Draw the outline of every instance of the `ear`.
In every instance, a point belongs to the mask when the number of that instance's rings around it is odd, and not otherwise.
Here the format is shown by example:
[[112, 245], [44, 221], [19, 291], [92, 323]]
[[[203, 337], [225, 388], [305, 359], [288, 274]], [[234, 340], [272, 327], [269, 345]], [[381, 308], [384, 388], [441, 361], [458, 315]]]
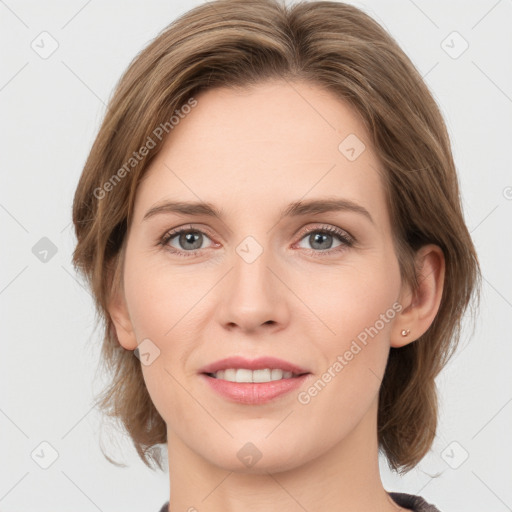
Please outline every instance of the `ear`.
[[[443, 252], [437, 245], [429, 244], [420, 248], [416, 254], [415, 260], [418, 271], [418, 288], [414, 293], [409, 285], [404, 285], [401, 291], [399, 302], [403, 308], [397, 317], [391, 333], [391, 346], [396, 348], [404, 346], [421, 337], [428, 329], [432, 323], [438, 311], [442, 296], [445, 271], [445, 261]], [[410, 331], [404, 336], [407, 331]]]
[[121, 346], [127, 350], [135, 350], [137, 347], [136, 337], [134, 332], [123, 291], [118, 288], [112, 293], [108, 307], [109, 314], [114, 325], [118, 340]]

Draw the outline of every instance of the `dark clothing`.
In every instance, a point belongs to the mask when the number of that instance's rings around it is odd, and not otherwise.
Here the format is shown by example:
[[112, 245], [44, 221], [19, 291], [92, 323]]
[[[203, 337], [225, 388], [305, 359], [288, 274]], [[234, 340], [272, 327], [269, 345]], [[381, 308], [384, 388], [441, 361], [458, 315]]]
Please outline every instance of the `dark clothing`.
[[[390, 492], [389, 494], [394, 501], [400, 506], [411, 510], [414, 512], [441, 512], [435, 506], [428, 503], [420, 496], [403, 493]], [[169, 501], [162, 506], [160, 512], [168, 512]]]

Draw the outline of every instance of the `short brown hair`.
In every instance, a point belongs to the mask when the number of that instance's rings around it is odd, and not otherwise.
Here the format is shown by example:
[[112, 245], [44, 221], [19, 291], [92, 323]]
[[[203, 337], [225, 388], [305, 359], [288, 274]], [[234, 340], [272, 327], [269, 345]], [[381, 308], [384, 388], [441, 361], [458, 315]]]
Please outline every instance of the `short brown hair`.
[[438, 107], [419, 73], [392, 37], [379, 24], [361, 10], [347, 4], [325, 1], [301, 2], [288, 6], [275, 0], [216, 0], [192, 9], [170, 24], [135, 58], [119, 81], [82, 173], [73, 202], [73, 219], [77, 240], [73, 263], [86, 277], [94, 295], [98, 314], [104, 322], [102, 359], [113, 379], [97, 400], [104, 413], [122, 422], [143, 461], [150, 467], [150, 460], [162, 466], [151, 447], [167, 442], [165, 422], [154, 407], [144, 382], [139, 361], [119, 345], [107, 307], [113, 290], [120, 285], [122, 257], [138, 184], [163, 144], [159, 144], [131, 168], [125, 166], [135, 151], [143, 146], [158, 126], [168, 126], [170, 117], [196, 93], [216, 87], [247, 87], [269, 79], [309, 82], [331, 92], [355, 108], [363, 120], [377, 156], [383, 166], [388, 207], [402, 280], [418, 287], [414, 258], [416, 249], [433, 242], [443, 250], [446, 266], [444, 288], [439, 311], [431, 326], [421, 338], [401, 348], [392, 348], [379, 394], [378, 440], [391, 468], [402, 473], [412, 469], [431, 448], [437, 425], [437, 396], [435, 378], [451, 356], [460, 339], [462, 317], [472, 297], [479, 299], [480, 271], [477, 256], [461, 210], [458, 182], [447, 130]]

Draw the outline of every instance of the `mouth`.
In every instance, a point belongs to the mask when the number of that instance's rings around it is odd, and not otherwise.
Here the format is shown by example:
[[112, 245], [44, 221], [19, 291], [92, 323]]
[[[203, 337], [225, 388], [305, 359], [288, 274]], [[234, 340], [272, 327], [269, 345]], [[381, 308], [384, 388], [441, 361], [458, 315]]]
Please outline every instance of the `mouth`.
[[245, 405], [263, 405], [276, 400], [288, 400], [295, 395], [291, 392], [305, 385], [306, 381], [310, 380], [312, 374], [308, 372], [299, 374], [274, 368], [267, 368], [256, 370], [250, 370], [246, 368], [229, 368], [213, 372], [200, 373], [200, 377], [204, 380], [207, 387], [215, 393], [215, 395], [228, 402]]
[[278, 368], [267, 368], [255, 370], [244, 368], [228, 368], [226, 369], [204, 374], [212, 378], [237, 383], [265, 383], [295, 378], [308, 374], [308, 372], [296, 373]]
[[290, 392], [301, 386], [313, 374], [307, 370], [284, 360], [268, 357], [263, 357], [252, 361], [241, 357], [230, 357], [211, 364], [201, 369], [200, 375], [210, 389], [223, 399], [241, 404], [254, 405], [264, 404], [286, 395], [290, 396]]
[[[233, 381], [238, 378], [243, 379], [238, 382], [264, 382], [282, 379], [285, 374], [287, 379], [293, 376], [298, 376], [309, 372], [310, 371], [287, 361], [278, 358], [267, 356], [251, 360], [240, 356], [231, 356], [212, 363], [200, 369], [199, 372], [209, 375], [216, 378]], [[224, 370], [224, 374], [220, 373]], [[262, 381], [258, 379], [266, 379]]]

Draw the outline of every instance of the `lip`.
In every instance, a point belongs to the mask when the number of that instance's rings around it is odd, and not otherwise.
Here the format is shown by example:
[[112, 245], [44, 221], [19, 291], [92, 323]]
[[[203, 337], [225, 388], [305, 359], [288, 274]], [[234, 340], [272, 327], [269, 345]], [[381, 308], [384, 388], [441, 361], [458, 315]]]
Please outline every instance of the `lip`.
[[264, 404], [271, 401], [292, 391], [303, 385], [304, 381], [313, 375], [308, 373], [299, 376], [281, 380], [262, 383], [238, 383], [214, 378], [207, 374], [201, 374], [200, 377], [209, 385], [211, 389], [230, 401], [250, 405], [255, 405]]
[[[289, 362], [273, 357], [262, 357], [252, 360], [237, 356], [219, 360], [204, 367], [200, 371], [200, 377], [217, 393], [228, 400], [238, 403], [252, 405], [264, 404], [288, 393], [301, 386], [312, 374], [307, 370]], [[238, 383], [214, 378], [210, 374], [230, 368], [243, 368], [251, 370], [266, 369], [280, 369], [294, 373], [296, 377], [261, 383]]]
[[208, 365], [199, 370], [199, 373], [207, 374], [231, 368], [243, 368], [252, 370], [265, 369], [281, 369], [285, 371], [289, 371], [295, 374], [302, 374], [309, 373], [309, 371], [284, 360], [272, 357], [261, 357], [256, 359], [250, 360], [240, 356], [234, 356], [222, 359]]

